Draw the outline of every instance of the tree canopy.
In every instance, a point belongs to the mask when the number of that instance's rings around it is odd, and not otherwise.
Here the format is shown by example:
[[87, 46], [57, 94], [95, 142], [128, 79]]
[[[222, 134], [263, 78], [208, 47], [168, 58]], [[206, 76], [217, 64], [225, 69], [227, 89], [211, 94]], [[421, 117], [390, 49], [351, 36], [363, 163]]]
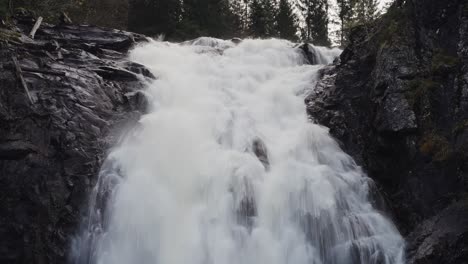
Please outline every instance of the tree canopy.
[[146, 34], [152, 36], [163, 35], [170, 40], [183, 40], [203, 36], [209, 36], [222, 38], [243, 37], [278, 38], [307, 41], [316, 45], [331, 46], [329, 25], [336, 21], [331, 18], [331, 12], [336, 13], [338, 18], [338, 41], [340, 45], [345, 45], [351, 28], [357, 25], [368, 25], [379, 16], [378, 0], [334, 0], [336, 4], [331, 5], [331, 0], [0, 0], [0, 16], [4, 17], [15, 8], [24, 7], [33, 10], [47, 20], [54, 20], [63, 12], [67, 12], [73, 21], [124, 29]]

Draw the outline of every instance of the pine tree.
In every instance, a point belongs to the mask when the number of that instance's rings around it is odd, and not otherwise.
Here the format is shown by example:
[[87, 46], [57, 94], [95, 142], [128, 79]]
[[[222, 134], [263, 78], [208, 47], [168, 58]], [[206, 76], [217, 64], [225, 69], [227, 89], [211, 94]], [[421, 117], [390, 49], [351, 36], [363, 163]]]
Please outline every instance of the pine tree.
[[278, 35], [276, 23], [276, 18], [278, 10], [277, 7], [276, 2], [271, 0], [262, 0], [262, 5], [264, 9], [267, 33], [266, 37], [277, 37]]
[[243, 8], [242, 17], [241, 15], [244, 25], [244, 30], [247, 31], [248, 31], [249, 27], [250, 11], [250, 7], [252, 0], [232, 0], [234, 1], [238, 1], [242, 3]]
[[279, 38], [291, 40], [293, 41], [297, 39], [297, 18], [293, 11], [292, 7], [288, 0], [280, 0], [278, 7], [278, 12], [276, 16], [276, 25]]
[[138, 32], [151, 35], [163, 34], [170, 37], [175, 34], [176, 28], [180, 21], [182, 12], [182, 7], [180, 1], [166, 0], [130, 0], [130, 5], [128, 13], [129, 21], [129, 29]]
[[255, 37], [272, 37], [277, 36], [276, 28], [275, 23], [276, 12], [276, 8], [273, 2], [269, 0], [252, 0], [250, 3], [249, 26], [249, 30], [251, 34]]
[[373, 21], [378, 18], [381, 14], [381, 12], [379, 8], [380, 0], [366, 0], [367, 2], [367, 15], [369, 20], [372, 21]]
[[247, 17], [245, 13], [247, 11], [245, 7], [242, 2], [243, 1], [237, 0], [231, 0], [230, 3], [230, 7], [232, 15], [232, 20], [233, 30], [237, 36], [238, 37], [244, 36], [246, 31], [247, 31], [248, 26], [247, 21]]
[[302, 31], [302, 38], [306, 41], [310, 41], [315, 45], [326, 46], [330, 46], [330, 42], [328, 34], [328, 25], [329, 21], [328, 16], [328, 11], [329, 5], [328, 0], [301, 0], [299, 3], [299, 8], [301, 11], [304, 18], [305, 23], [305, 27]]
[[230, 37], [232, 34], [232, 28], [234, 28], [233, 21], [234, 16], [230, 8], [229, 1], [227, 0], [185, 0], [183, 3], [183, 24], [189, 37], [195, 37], [203, 35], [205, 36], [220, 37]]
[[[340, 20], [340, 24], [341, 28], [340, 33], [340, 42], [341, 46], [344, 46], [347, 40], [347, 36], [349, 32], [350, 25], [355, 14], [355, 7], [357, 0], [342, 0], [337, 0], [338, 11], [338, 15]], [[359, 1], [365, 1], [363, 0], [358, 0]]]
[[360, 0], [356, 2], [355, 7], [355, 13], [356, 17], [355, 19], [356, 24], [366, 25], [375, 20], [379, 15], [379, 8], [378, 10], [379, 1], [377, 0]]

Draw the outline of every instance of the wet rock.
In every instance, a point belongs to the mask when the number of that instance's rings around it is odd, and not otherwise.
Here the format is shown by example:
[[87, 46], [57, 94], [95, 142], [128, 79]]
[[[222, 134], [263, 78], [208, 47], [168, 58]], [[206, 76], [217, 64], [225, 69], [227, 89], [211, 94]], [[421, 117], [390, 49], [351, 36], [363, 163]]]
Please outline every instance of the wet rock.
[[[409, 236], [409, 240], [417, 242], [410, 244], [408, 251], [409, 263], [422, 264], [451, 263], [467, 263], [468, 259], [468, 197], [458, 201], [453, 203], [437, 215], [426, 220], [417, 227]], [[449, 254], [446, 252], [451, 252], [453, 248], [462, 249]]]
[[242, 42], [242, 39], [238, 38], [232, 38], [231, 41], [232, 42], [235, 44], [238, 44]]
[[307, 61], [309, 64], [314, 65], [318, 64], [318, 61], [316, 53], [314, 49], [307, 43], [302, 43], [304, 44], [300, 44], [297, 48], [303, 53], [304, 57]]
[[241, 181], [236, 183], [232, 187], [231, 192], [233, 192], [233, 197], [236, 202], [236, 219], [238, 223], [246, 228], [251, 231], [254, 225], [255, 218], [257, 215], [257, 205], [255, 200], [255, 196], [252, 185], [251, 181], [247, 178], [241, 178]]
[[429, 0], [414, 0], [395, 3], [381, 20], [369, 28], [358, 27], [353, 30], [349, 44], [342, 53], [339, 64], [325, 68], [321, 73], [321, 80], [306, 100], [307, 110], [312, 119], [330, 128], [330, 132], [378, 184], [379, 189], [384, 192], [394, 219], [403, 235], [407, 236], [409, 263], [466, 263], [466, 222], [461, 219], [466, 215], [467, 202], [462, 202], [468, 191], [468, 98], [465, 92], [468, 86], [468, 17], [466, 1], [454, 0], [443, 1]]
[[395, 93], [389, 95], [383, 99], [383, 102], [381, 106], [382, 110], [377, 113], [375, 124], [376, 129], [380, 132], [395, 132], [408, 131], [413, 130], [417, 128], [416, 119], [415, 115], [404, 96], [400, 93]]
[[264, 143], [259, 139], [255, 139], [252, 144], [252, 148], [254, 153], [265, 168], [266, 169], [268, 170], [270, 165], [269, 162], [268, 156], [267, 149]]
[[147, 68], [140, 64], [133, 62], [129, 61], [125, 61], [122, 66], [127, 70], [136, 74], [141, 75], [148, 78], [152, 79], [156, 79], [156, 78]]
[[[154, 76], [143, 66], [126, 60], [126, 53], [136, 42], [146, 40], [142, 36], [127, 32], [88, 26], [71, 25], [67, 23], [57, 26], [43, 23], [32, 40], [26, 37], [35, 20], [33, 14], [20, 10], [15, 16], [16, 26], [7, 30], [15, 39], [6, 39], [0, 47], [0, 135], [0, 184], [1, 188], [0, 225], [0, 263], [66, 263], [70, 238], [76, 230], [90, 190], [94, 185], [101, 163], [108, 148], [115, 142], [118, 128], [123, 124], [137, 119], [146, 107], [144, 97], [139, 91]], [[31, 103], [13, 65], [12, 55], [17, 56], [27, 91], [36, 99]], [[128, 94], [139, 94], [139, 100], [128, 100]]]
[[134, 73], [125, 69], [120, 68], [111, 66], [102, 66], [94, 70], [94, 73], [95, 72], [102, 77], [109, 80], [118, 80], [135, 81], [139, 81], [138, 76]]
[[142, 91], [135, 91], [137, 92], [133, 92], [125, 94], [126, 99], [128, 100], [129, 104], [132, 108], [132, 110], [136, 110], [143, 113], [147, 112], [149, 105], [147, 98]]

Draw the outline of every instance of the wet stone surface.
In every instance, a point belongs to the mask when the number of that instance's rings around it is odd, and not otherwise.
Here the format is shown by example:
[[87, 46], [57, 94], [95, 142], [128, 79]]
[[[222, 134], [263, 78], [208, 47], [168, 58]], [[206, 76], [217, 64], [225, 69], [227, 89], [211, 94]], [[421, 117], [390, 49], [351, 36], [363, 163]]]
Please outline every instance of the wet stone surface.
[[[0, 201], [0, 263], [65, 263], [70, 246], [69, 239], [76, 231], [90, 190], [93, 186], [106, 151], [116, 142], [120, 131], [136, 120], [146, 108], [146, 102], [140, 90], [146, 83], [155, 77], [143, 66], [126, 59], [127, 52], [134, 44], [147, 40], [142, 36], [127, 32], [90, 26], [42, 24], [37, 32], [34, 40], [27, 37], [35, 19], [24, 14], [17, 17], [15, 26], [3, 29], [0, 41]], [[17, 59], [25, 86], [21, 81], [12, 58]]]

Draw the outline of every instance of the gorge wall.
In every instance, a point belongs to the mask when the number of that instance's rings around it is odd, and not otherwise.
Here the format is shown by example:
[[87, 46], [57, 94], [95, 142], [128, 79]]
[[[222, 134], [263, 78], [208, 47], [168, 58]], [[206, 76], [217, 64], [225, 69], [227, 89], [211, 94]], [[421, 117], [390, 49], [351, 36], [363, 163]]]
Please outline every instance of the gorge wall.
[[454, 0], [441, 1], [431, 0], [409, 0], [396, 2], [383, 18], [370, 27], [361, 27], [354, 29], [348, 46], [343, 51], [340, 62], [322, 71], [322, 80], [318, 84], [314, 93], [307, 98], [308, 112], [316, 121], [330, 128], [330, 132], [342, 143], [342, 147], [362, 165], [385, 193], [394, 218], [400, 229], [407, 236], [409, 263], [468, 263], [468, 197], [467, 193], [468, 171], [468, 5], [466, 1]]

